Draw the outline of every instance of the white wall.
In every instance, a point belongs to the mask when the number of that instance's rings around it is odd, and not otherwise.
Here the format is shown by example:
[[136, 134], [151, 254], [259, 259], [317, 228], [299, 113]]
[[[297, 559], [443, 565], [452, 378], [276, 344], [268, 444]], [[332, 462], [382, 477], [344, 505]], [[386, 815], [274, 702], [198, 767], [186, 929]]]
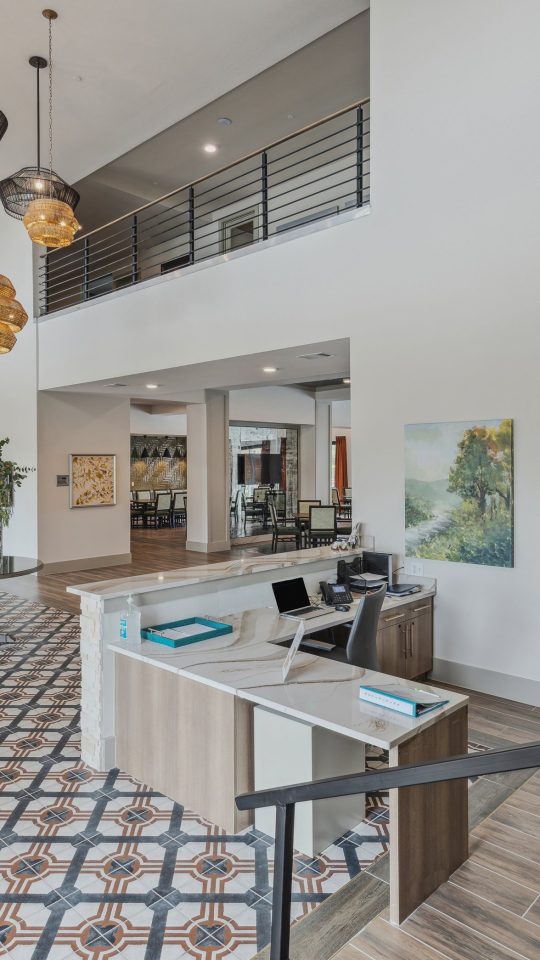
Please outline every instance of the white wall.
[[[38, 511], [39, 521], [39, 556], [45, 564], [70, 564], [82, 569], [76, 561], [89, 561], [82, 565], [91, 568], [93, 558], [107, 558], [107, 563], [124, 560], [130, 553], [129, 475], [130, 456], [129, 400], [124, 399], [66, 393], [42, 393], [38, 394], [38, 439], [39, 473]], [[69, 455], [76, 453], [116, 453], [117, 502], [115, 506], [69, 509], [69, 488], [56, 486], [56, 475], [69, 473]]]
[[[538, 268], [540, 127], [536, 122], [540, 76], [537, 43], [540, 27], [540, 6], [536, 0], [455, 0], [447, 5], [426, 0], [372, 0], [372, 214], [274, 246], [262, 245], [245, 256], [49, 320], [40, 325], [41, 386], [121, 375], [289, 346], [349, 335], [351, 346], [354, 514], [365, 521], [380, 548], [403, 552], [403, 430], [405, 422], [507, 417], [515, 419], [516, 551], [514, 570], [426, 562], [425, 566], [439, 581], [436, 622], [436, 654], [446, 672], [452, 662], [466, 665], [477, 684], [539, 700], [540, 664], [535, 596], [540, 574], [538, 395], [540, 272]], [[149, 316], [157, 335], [146, 337]]]
[[229, 394], [229, 416], [231, 421], [243, 421], [249, 423], [284, 424], [298, 425], [315, 423], [315, 401], [313, 396], [300, 389], [292, 387], [262, 387], [238, 390], [231, 390]]
[[131, 434], [142, 435], [152, 435], [187, 436], [187, 413], [173, 414], [153, 414], [135, 406], [131, 406], [130, 411], [130, 430]]
[[[36, 386], [36, 326], [30, 318], [25, 328], [18, 336], [16, 345], [10, 353], [0, 356], [0, 437], [10, 437], [10, 443], [5, 450], [5, 458], [13, 460], [22, 466], [37, 467]], [[33, 291], [31, 243], [22, 224], [2, 214], [0, 220], [0, 272], [8, 277], [16, 288], [17, 296], [31, 318]], [[15, 508], [10, 524], [4, 534], [4, 552], [37, 557], [37, 475], [35, 471], [29, 475], [15, 494]]]

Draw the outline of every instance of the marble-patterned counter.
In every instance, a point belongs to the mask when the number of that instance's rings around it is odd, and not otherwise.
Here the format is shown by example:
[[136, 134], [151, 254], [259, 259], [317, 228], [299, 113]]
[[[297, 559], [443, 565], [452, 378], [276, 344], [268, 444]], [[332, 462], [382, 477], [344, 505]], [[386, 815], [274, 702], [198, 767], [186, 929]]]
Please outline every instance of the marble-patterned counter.
[[[234, 627], [231, 634], [175, 650], [150, 641], [138, 645], [116, 642], [109, 645], [112, 652], [190, 679], [311, 724], [315, 724], [342, 735], [386, 749], [391, 749], [436, 722], [440, 716], [451, 713], [465, 704], [468, 698], [450, 691], [444, 695], [449, 704], [421, 718], [414, 719], [359, 701], [358, 694], [360, 683], [398, 683], [406, 689], [432, 690], [428, 685], [394, 678], [378, 672], [365, 670], [303, 652], [297, 654], [286, 684], [282, 679], [282, 664], [287, 652], [279, 643], [295, 636], [296, 622], [280, 617], [274, 610], [262, 608], [220, 618]], [[310, 622], [310, 631], [350, 620], [358, 600], [347, 614], [332, 611]], [[416, 597], [428, 596], [426, 591]]]

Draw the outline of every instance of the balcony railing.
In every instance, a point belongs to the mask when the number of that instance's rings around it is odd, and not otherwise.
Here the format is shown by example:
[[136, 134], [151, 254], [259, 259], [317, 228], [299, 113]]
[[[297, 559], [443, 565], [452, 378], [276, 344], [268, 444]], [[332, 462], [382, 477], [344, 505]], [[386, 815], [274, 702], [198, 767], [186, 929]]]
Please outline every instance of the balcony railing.
[[244, 247], [368, 203], [370, 187], [370, 123], [369, 100], [358, 102], [176, 190], [78, 238], [67, 250], [48, 251], [39, 269], [39, 315], [64, 309], [112, 292]]
[[540, 764], [540, 741], [509, 749], [489, 750], [470, 755], [454, 756], [446, 759], [403, 765], [392, 768], [347, 775], [305, 783], [266, 789], [238, 796], [236, 800], [238, 809], [251, 811], [258, 808], [276, 807], [276, 828], [270, 960], [289, 960], [295, 810], [296, 804], [356, 795], [368, 792], [399, 789], [515, 771], [538, 768]]

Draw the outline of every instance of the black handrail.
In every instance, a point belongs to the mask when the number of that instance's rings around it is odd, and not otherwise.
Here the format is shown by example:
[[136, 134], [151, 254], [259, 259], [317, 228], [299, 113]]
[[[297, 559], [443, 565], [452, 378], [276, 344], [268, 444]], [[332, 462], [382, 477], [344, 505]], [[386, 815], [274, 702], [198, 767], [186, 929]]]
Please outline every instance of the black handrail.
[[270, 237], [369, 203], [370, 152], [369, 99], [357, 102], [232, 162], [77, 238], [68, 250], [48, 250], [38, 271], [40, 314], [49, 314], [191, 265], [242, 246], [266, 240]]
[[289, 960], [290, 925], [295, 807], [296, 803], [342, 797], [377, 791], [403, 788], [540, 767], [540, 742], [532, 742], [521, 746], [461, 755], [445, 759], [405, 765], [257, 791], [236, 797], [238, 810], [251, 810], [272, 806], [276, 806], [276, 829], [273, 900], [270, 960]]

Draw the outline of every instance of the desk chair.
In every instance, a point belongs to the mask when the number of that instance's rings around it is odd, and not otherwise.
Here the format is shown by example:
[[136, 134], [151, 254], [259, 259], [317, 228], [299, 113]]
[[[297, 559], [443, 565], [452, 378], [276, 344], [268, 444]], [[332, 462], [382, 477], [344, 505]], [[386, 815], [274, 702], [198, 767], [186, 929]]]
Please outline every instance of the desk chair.
[[331, 543], [335, 541], [337, 536], [337, 510], [335, 506], [311, 506], [309, 513], [309, 524], [307, 534], [307, 541], [309, 546]]
[[385, 583], [375, 592], [365, 596], [359, 606], [352, 624], [348, 625], [349, 633], [346, 646], [346, 656], [349, 663], [355, 666], [379, 671], [381, 667], [379, 662], [377, 650], [377, 634], [379, 618], [387, 588]]
[[302, 530], [300, 526], [290, 525], [286, 518], [278, 521], [275, 505], [271, 499], [268, 505], [272, 529], [272, 552], [277, 553], [278, 543], [288, 541], [294, 541], [298, 550], [302, 548]]

